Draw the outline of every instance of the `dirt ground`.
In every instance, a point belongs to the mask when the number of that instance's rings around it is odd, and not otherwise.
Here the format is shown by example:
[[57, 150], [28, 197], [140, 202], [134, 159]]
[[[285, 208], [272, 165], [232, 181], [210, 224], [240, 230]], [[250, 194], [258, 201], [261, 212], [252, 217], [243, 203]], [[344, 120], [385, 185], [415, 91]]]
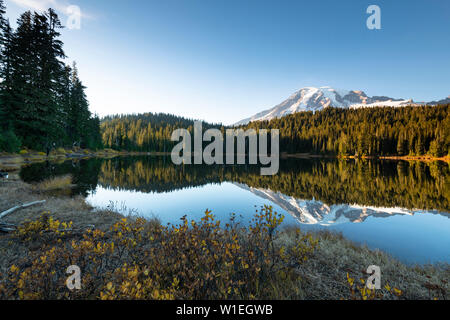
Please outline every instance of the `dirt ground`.
[[32, 186], [21, 181], [17, 172], [9, 172], [9, 179], [0, 179], [0, 212], [2, 212], [16, 206], [36, 201], [46, 200], [45, 203], [21, 209], [3, 218], [1, 222], [17, 225], [25, 221], [37, 219], [43, 212], [50, 212], [56, 219], [68, 222], [72, 221], [75, 226], [81, 227], [85, 225], [93, 225], [97, 228], [102, 229], [109, 229], [111, 225], [118, 221], [122, 216], [116, 213], [109, 211], [101, 211], [95, 210], [89, 205], [85, 201], [83, 197], [69, 197], [53, 196], [45, 192], [41, 192]]

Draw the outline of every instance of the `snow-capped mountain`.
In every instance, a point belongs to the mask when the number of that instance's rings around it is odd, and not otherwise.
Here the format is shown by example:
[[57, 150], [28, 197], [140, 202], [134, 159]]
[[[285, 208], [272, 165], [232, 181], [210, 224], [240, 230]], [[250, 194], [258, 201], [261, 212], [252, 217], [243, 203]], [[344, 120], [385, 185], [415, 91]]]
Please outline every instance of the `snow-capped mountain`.
[[[329, 226], [344, 223], [363, 223], [368, 217], [385, 218], [397, 215], [407, 215], [411, 216], [424, 211], [418, 210], [410, 210], [402, 208], [385, 208], [343, 204], [327, 205], [320, 201], [299, 199], [277, 192], [270, 190], [254, 188], [248, 186], [244, 184], [234, 183], [235, 185], [275, 204], [279, 206], [296, 219], [299, 223], [313, 225]], [[427, 211], [427, 212], [441, 215], [450, 218], [450, 213], [434, 211]]]
[[362, 91], [352, 91], [335, 89], [330, 87], [322, 87], [318, 88], [312, 87], [307, 87], [301, 89], [293, 94], [286, 100], [280, 104], [268, 110], [259, 113], [249, 118], [242, 120], [234, 125], [243, 125], [253, 121], [259, 121], [270, 120], [276, 118], [280, 118], [301, 111], [318, 111], [328, 107], [345, 108], [352, 108], [386, 106], [398, 107], [410, 105], [416, 105], [413, 100], [395, 99], [384, 96], [377, 96], [369, 97]]

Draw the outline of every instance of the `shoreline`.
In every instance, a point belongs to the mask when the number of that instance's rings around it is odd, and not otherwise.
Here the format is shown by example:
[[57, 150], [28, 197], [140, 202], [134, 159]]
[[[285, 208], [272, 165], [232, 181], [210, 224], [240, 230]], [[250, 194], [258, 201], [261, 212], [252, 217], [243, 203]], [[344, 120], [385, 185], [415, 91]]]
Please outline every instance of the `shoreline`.
[[152, 152], [141, 152], [119, 151], [115, 151], [106, 149], [98, 151], [81, 150], [76, 152], [58, 153], [51, 153], [48, 157], [44, 154], [42, 152], [30, 151], [24, 154], [12, 153], [0, 153], [0, 170], [7, 171], [15, 171], [24, 165], [49, 161], [59, 161], [74, 160], [96, 158], [111, 158], [123, 156], [155, 156], [170, 155], [170, 153]]
[[[48, 156], [41, 152], [31, 151], [23, 154], [15, 153], [4, 153], [0, 152], [0, 170], [6, 171], [19, 169], [23, 165], [47, 161], [53, 161], [70, 160], [96, 158], [112, 158], [122, 156], [170, 156], [172, 153], [164, 152], [146, 152], [124, 151], [117, 151], [110, 149], [105, 149], [99, 151], [81, 150], [72, 152], [60, 153], [53, 152]], [[287, 159], [291, 158], [298, 159], [342, 159], [346, 160], [350, 159], [357, 160], [385, 160], [408, 161], [414, 161], [429, 162], [440, 161], [450, 163], [450, 156], [438, 157], [434, 157], [426, 155], [422, 156], [364, 156], [360, 157], [354, 156], [343, 156], [325, 155], [305, 153], [286, 153], [282, 152], [279, 159]]]
[[426, 156], [428, 155], [420, 156], [364, 156], [360, 157], [354, 156], [345, 156], [323, 155], [317, 155], [306, 153], [281, 153], [281, 158], [284, 159], [288, 158], [307, 159], [336, 159], [371, 160], [388, 160], [411, 161], [418, 161], [427, 162], [440, 161], [450, 163], [450, 156], [438, 157]]

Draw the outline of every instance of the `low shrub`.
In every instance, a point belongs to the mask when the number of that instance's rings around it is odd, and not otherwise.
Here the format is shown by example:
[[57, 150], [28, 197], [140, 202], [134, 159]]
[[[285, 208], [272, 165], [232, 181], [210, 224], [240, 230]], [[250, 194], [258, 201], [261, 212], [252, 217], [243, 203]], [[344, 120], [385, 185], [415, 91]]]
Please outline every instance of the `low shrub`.
[[378, 290], [369, 288], [366, 283], [367, 280], [360, 278], [361, 279], [352, 278], [347, 272], [347, 280], [349, 288], [351, 295], [351, 300], [378, 300], [387, 299], [391, 300], [400, 298], [403, 294], [402, 290], [395, 287], [391, 287], [388, 283], [382, 288]]
[[[264, 207], [257, 214], [249, 227], [240, 227], [234, 220], [223, 226], [208, 210], [199, 222], [189, 221], [184, 217], [181, 224], [164, 226], [141, 219], [123, 219], [114, 225], [108, 233], [93, 229], [82, 232], [74, 231], [71, 225], [65, 225], [46, 216], [37, 222], [29, 222], [17, 230], [15, 237], [20, 241], [32, 241], [36, 236], [45, 237], [41, 248], [10, 267], [8, 273], [0, 278], [0, 299], [215, 299], [291, 299], [301, 297], [300, 286], [301, 279], [298, 269], [314, 251], [319, 242], [311, 236], [298, 231], [294, 244], [288, 247], [276, 244], [277, 229], [283, 219], [281, 215], [274, 213], [271, 207]], [[69, 291], [65, 283], [67, 278], [66, 269], [72, 265], [78, 266], [82, 273], [82, 290]]]

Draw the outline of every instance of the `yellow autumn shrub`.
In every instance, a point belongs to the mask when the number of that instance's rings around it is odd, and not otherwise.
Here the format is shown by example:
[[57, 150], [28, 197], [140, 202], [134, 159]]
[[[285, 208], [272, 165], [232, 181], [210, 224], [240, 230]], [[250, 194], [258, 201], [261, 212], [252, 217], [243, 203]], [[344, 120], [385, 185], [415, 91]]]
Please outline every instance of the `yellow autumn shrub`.
[[[249, 227], [242, 227], [232, 219], [223, 226], [208, 210], [200, 221], [189, 221], [184, 216], [180, 224], [164, 226], [141, 219], [123, 219], [115, 224], [108, 232], [97, 230], [76, 231], [71, 223], [67, 224], [54, 219], [47, 212], [35, 221], [29, 221], [19, 228], [15, 235], [17, 241], [33, 241], [38, 237], [46, 237], [41, 248], [14, 264], [7, 275], [0, 275], [0, 299], [277, 299], [291, 297], [299, 293], [301, 280], [297, 269], [314, 251], [318, 244], [312, 236], [298, 231], [293, 245], [276, 245], [277, 229], [285, 217], [274, 212], [271, 207], [264, 206], [255, 216]], [[82, 290], [69, 291], [65, 283], [67, 277], [66, 268], [73, 265], [78, 266], [82, 273]]]
[[402, 290], [395, 287], [392, 287], [388, 284], [379, 290], [367, 288], [369, 287], [366, 284], [366, 280], [362, 278], [358, 279], [351, 277], [349, 273], [347, 273], [347, 281], [351, 295], [351, 300], [379, 300], [388, 299], [390, 300], [400, 298], [403, 294]]

